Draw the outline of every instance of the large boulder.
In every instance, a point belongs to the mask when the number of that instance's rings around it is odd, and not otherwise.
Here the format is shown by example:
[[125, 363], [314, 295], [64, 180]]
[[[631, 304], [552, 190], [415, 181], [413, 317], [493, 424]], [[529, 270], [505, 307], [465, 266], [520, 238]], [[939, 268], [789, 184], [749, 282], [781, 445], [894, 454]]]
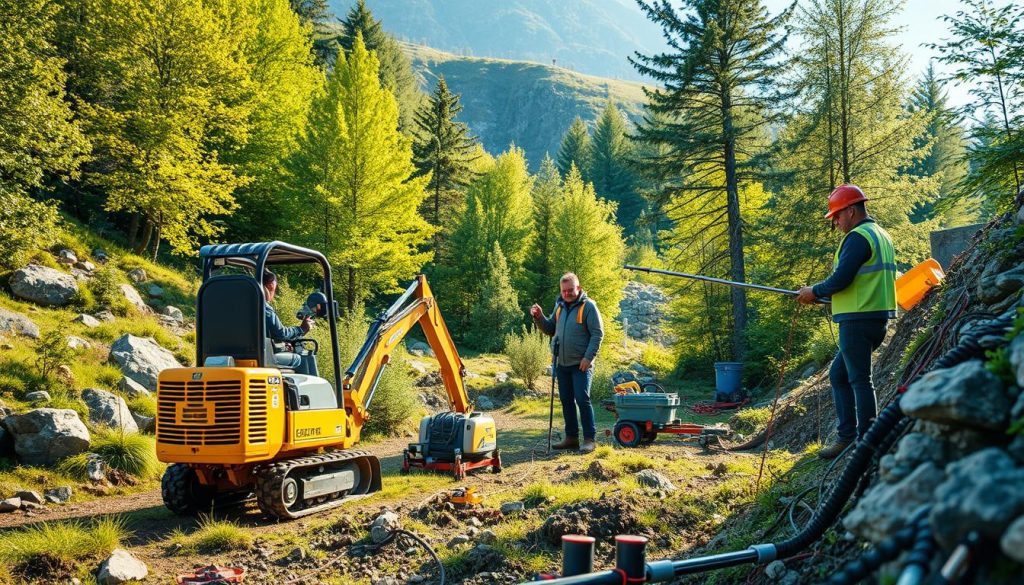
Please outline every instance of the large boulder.
[[0, 333], [4, 333], [20, 335], [35, 339], [40, 338], [40, 331], [37, 325], [26, 316], [6, 309], [0, 308]]
[[902, 527], [920, 504], [931, 502], [933, 490], [946, 478], [943, 471], [930, 461], [921, 464], [903, 479], [895, 483], [879, 483], [869, 489], [843, 521], [844, 526], [853, 533], [875, 542], [883, 540]]
[[64, 306], [71, 302], [79, 292], [79, 287], [73, 276], [52, 268], [32, 264], [15, 272], [11, 277], [9, 283], [12, 293], [19, 298], [31, 301], [44, 306]]
[[128, 551], [118, 548], [113, 551], [110, 557], [102, 563], [97, 574], [97, 582], [101, 585], [117, 585], [146, 578], [148, 574], [148, 569], [145, 563], [135, 557]]
[[128, 397], [133, 399], [139, 396], [144, 396], [149, 397], [153, 395], [151, 393], [146, 387], [127, 376], [122, 376], [122, 379], [119, 381], [117, 386], [119, 390], [125, 393]]
[[1013, 521], [1024, 513], [1024, 490], [1019, 489], [1024, 483], [1024, 469], [1016, 468], [1014, 460], [999, 448], [991, 447], [946, 466], [947, 478], [935, 491], [935, 502], [930, 515], [930, 521], [936, 541], [947, 550], [952, 549], [970, 532], [977, 531], [987, 542], [997, 542]]
[[995, 375], [988, 371], [980, 360], [971, 360], [950, 368], [937, 370], [927, 373], [911, 385], [899, 403], [904, 413], [918, 419], [957, 426], [988, 430], [1000, 431], [1006, 428], [1011, 405], [1004, 391], [1002, 383]]
[[3, 424], [14, 437], [15, 453], [23, 463], [37, 465], [51, 465], [62, 459], [88, 450], [91, 438], [88, 430], [74, 410], [62, 409], [41, 408], [22, 414], [9, 415], [3, 420]]
[[89, 409], [90, 419], [93, 423], [100, 424], [129, 433], [139, 432], [139, 428], [132, 414], [123, 398], [112, 393], [100, 389], [88, 388], [82, 392], [82, 397]]
[[146, 304], [137, 290], [132, 285], [123, 283], [118, 285], [118, 287], [127, 301], [135, 308], [146, 315], [152, 313], [152, 309]]
[[109, 359], [118, 365], [125, 375], [152, 391], [156, 391], [159, 372], [165, 369], [181, 367], [171, 352], [160, 346], [152, 338], [142, 338], [127, 334], [114, 342], [111, 347]]

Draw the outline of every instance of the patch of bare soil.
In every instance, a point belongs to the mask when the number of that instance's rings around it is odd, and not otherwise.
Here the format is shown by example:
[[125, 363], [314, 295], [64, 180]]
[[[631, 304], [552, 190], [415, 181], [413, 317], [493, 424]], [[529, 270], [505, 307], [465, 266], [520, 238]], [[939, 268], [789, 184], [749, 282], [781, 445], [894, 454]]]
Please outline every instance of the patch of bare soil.
[[545, 522], [541, 530], [546, 541], [553, 546], [560, 546], [562, 535], [573, 534], [587, 535], [607, 540], [619, 534], [632, 534], [645, 535], [646, 530], [640, 524], [641, 507], [636, 501], [620, 497], [608, 497], [603, 499], [582, 501], [564, 506], [555, 511]]

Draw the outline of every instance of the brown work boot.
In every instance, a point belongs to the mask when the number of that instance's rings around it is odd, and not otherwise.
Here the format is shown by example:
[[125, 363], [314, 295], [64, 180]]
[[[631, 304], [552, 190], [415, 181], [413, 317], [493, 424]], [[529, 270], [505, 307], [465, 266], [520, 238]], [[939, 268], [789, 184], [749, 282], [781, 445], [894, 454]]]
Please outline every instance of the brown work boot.
[[578, 437], [567, 436], [561, 441], [552, 445], [552, 449], [558, 450], [562, 450], [577, 449], [579, 445]]
[[593, 452], [596, 448], [596, 441], [593, 439], [585, 439], [579, 448], [579, 451], [584, 454]]
[[843, 441], [837, 441], [837, 442], [827, 447], [821, 449], [818, 453], [818, 457], [823, 459], [830, 460], [839, 456], [851, 443]]

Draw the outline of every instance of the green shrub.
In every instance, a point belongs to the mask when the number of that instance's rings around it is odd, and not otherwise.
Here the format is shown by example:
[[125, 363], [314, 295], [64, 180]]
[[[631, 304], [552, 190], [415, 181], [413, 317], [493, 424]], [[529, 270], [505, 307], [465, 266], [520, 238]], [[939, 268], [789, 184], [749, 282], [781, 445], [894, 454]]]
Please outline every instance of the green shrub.
[[156, 399], [152, 396], [146, 396], [140, 394], [126, 401], [130, 411], [143, 416], [152, 417], [156, 417], [157, 404]]
[[521, 379], [529, 389], [534, 390], [536, 382], [551, 362], [551, 353], [546, 337], [536, 331], [523, 330], [518, 334], [510, 334], [505, 339], [505, 353], [508, 357], [513, 375]]
[[55, 386], [57, 369], [62, 365], [69, 365], [74, 357], [76, 352], [68, 346], [67, 339], [63, 332], [56, 330], [51, 330], [44, 334], [35, 342], [36, 367], [39, 374], [49, 388]]
[[664, 378], [669, 376], [675, 367], [675, 358], [669, 350], [655, 343], [648, 343], [643, 346], [641, 353], [640, 362], [645, 366], [651, 369], [660, 378]]
[[61, 460], [56, 467], [56, 471], [61, 474], [78, 481], [86, 481], [88, 478], [88, 465], [90, 453], [80, 453]]
[[19, 193], [10, 191], [0, 185], [0, 269], [12, 269], [21, 268], [37, 250], [44, 247], [50, 242], [59, 228], [59, 217], [55, 205], [48, 203], [39, 203]]
[[602, 400], [611, 398], [614, 391], [614, 383], [612, 379], [615, 369], [612, 363], [605, 359], [599, 357], [594, 364], [594, 371], [591, 386], [591, 401], [598, 409]]
[[732, 429], [737, 432], [747, 434], [751, 434], [765, 428], [771, 415], [771, 406], [760, 408], [745, 408], [740, 410], [730, 418], [729, 423]]
[[156, 458], [155, 440], [151, 437], [137, 433], [127, 433], [111, 430], [104, 430], [95, 434], [90, 450], [101, 458], [112, 469], [119, 470], [140, 479], [152, 479], [157, 477], [163, 472], [163, 464]]
[[108, 309], [116, 315], [123, 316], [130, 314], [132, 307], [125, 297], [119, 287], [124, 278], [121, 272], [113, 265], [108, 263], [96, 271], [89, 284], [90, 289], [97, 305]]

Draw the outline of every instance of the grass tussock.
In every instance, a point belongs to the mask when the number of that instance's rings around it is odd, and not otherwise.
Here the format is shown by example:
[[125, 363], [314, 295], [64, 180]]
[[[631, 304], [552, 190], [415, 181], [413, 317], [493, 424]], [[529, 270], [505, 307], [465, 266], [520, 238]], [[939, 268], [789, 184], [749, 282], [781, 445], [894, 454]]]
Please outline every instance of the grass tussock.
[[524, 489], [521, 495], [522, 500], [527, 507], [538, 507], [546, 503], [553, 507], [559, 507], [579, 501], [598, 498], [606, 490], [606, 486], [587, 480], [582, 480], [559, 484], [553, 484], [547, 481], [531, 484]]
[[0, 535], [0, 563], [14, 574], [44, 573], [46, 577], [57, 577], [59, 573], [69, 573], [80, 566], [87, 565], [86, 559], [96, 560], [108, 555], [129, 536], [122, 519], [113, 517], [104, 517], [89, 525], [78, 522], [45, 523]]
[[193, 532], [188, 534], [178, 528], [170, 537], [169, 541], [172, 545], [180, 545], [177, 551], [180, 554], [213, 553], [244, 549], [251, 547], [253, 543], [253, 537], [247, 530], [228, 520], [216, 520], [209, 516], [200, 516], [199, 527]]
[[762, 408], [745, 408], [738, 411], [729, 421], [732, 429], [736, 432], [746, 434], [752, 434], [758, 432], [766, 427], [771, 415], [771, 407], [767, 406]]
[[164, 466], [156, 457], [155, 446], [155, 438], [137, 433], [125, 433], [116, 431], [107, 430], [96, 433], [90, 450], [101, 457], [108, 467], [121, 471], [139, 479], [145, 480], [158, 478], [162, 474]]

